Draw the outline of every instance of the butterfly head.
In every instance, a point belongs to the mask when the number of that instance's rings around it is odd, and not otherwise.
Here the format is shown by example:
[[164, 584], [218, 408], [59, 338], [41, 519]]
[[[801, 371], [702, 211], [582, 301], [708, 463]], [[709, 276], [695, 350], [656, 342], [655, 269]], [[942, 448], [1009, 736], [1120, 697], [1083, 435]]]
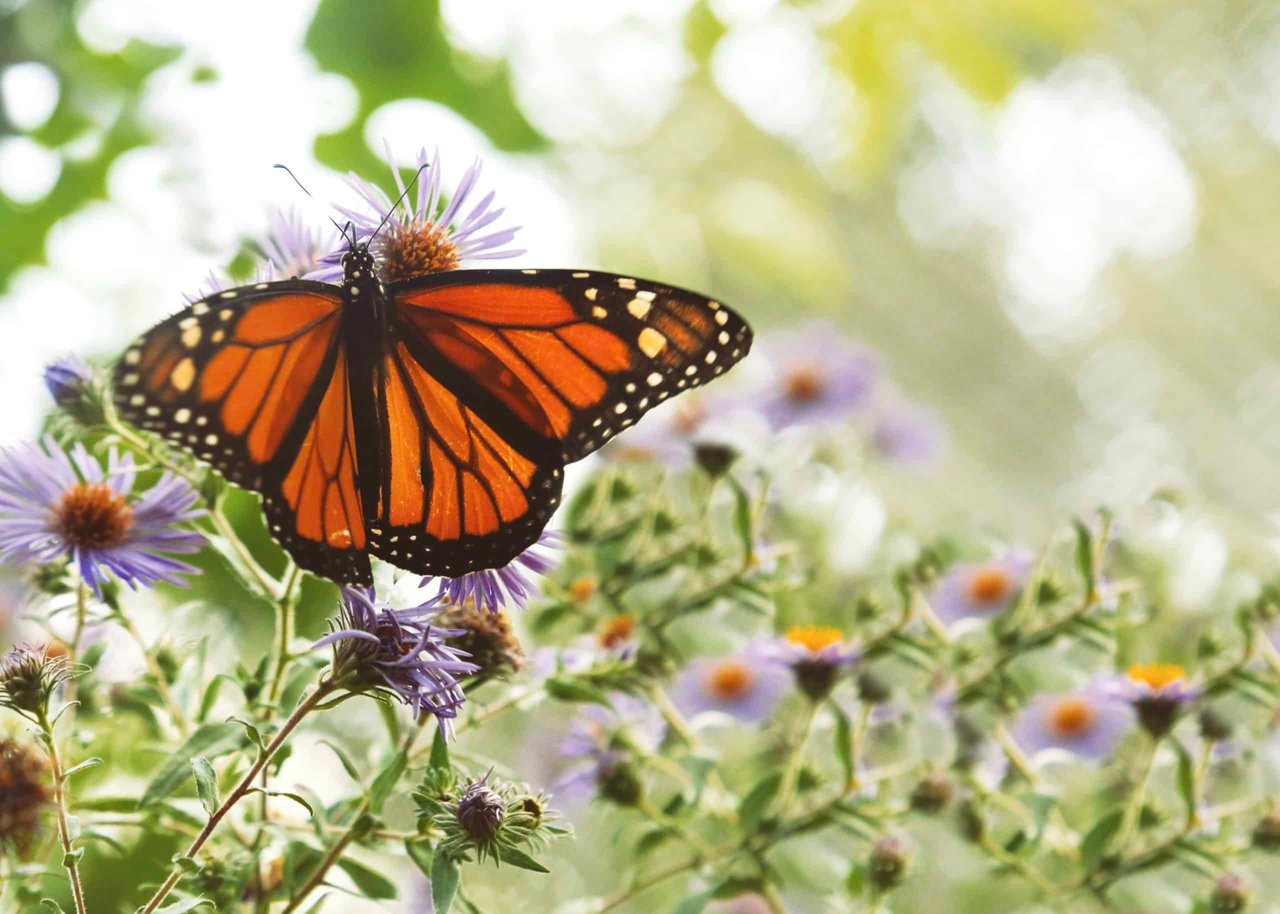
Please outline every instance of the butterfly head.
[[353, 242], [342, 256], [342, 263], [344, 274], [344, 285], [348, 287], [359, 284], [363, 280], [367, 285], [371, 278], [376, 279], [377, 275], [377, 265], [374, 257], [370, 252], [367, 244], [363, 242]]

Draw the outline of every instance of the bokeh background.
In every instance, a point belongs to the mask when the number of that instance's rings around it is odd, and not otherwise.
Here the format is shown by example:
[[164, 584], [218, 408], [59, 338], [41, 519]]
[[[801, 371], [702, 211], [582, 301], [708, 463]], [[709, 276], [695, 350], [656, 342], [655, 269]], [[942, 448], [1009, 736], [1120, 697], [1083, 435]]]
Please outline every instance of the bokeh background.
[[[383, 140], [402, 155], [439, 144], [455, 177], [476, 155], [522, 233], [523, 265], [572, 265], [635, 273], [714, 292], [766, 327], [823, 315], [880, 352], [906, 392], [940, 410], [950, 430], [950, 456], [932, 477], [913, 480], [899, 510], [927, 509], [929, 521], [973, 519], [1016, 535], [1041, 533], [1061, 512], [1175, 491], [1253, 542], [1266, 542], [1280, 495], [1280, 367], [1277, 363], [1280, 212], [1280, 13], [1271, 3], [1065, 0], [820, 0], [664, 0], [544, 3], [388, 0], [372, 11], [359, 0], [173, 5], [155, 0], [1, 0], [0, 30], [0, 439], [30, 434], [44, 408], [37, 370], [46, 357], [70, 349], [106, 357], [242, 252], [274, 207], [322, 214], [271, 165], [286, 161], [321, 199], [343, 197], [343, 171], [382, 175]], [[1219, 561], [1239, 543], [1216, 540], [1203, 559]]]

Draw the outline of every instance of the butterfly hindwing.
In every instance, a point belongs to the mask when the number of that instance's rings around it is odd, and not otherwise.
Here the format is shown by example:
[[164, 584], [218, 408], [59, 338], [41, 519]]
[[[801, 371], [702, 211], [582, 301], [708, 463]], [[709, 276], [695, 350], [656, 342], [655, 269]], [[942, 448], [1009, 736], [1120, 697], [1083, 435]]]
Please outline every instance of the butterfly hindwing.
[[345, 497], [356, 489], [344, 352], [341, 337], [342, 296], [337, 288], [323, 283], [293, 280], [232, 289], [204, 298], [162, 322], [128, 348], [114, 371], [115, 405], [123, 418], [187, 448], [235, 483], [262, 494], [270, 531], [304, 568], [342, 580], [367, 580], [370, 574], [358, 496]]
[[546, 443], [564, 464], [580, 459], [632, 424], [647, 410], [683, 390], [701, 385], [723, 373], [748, 353], [752, 338], [750, 329], [736, 313], [715, 301], [685, 290], [609, 273], [560, 270], [479, 270], [450, 272], [395, 284], [391, 289], [395, 327], [429, 359], [465, 376], [468, 389], [459, 393], [500, 408], [491, 413], [494, 427], [506, 435], [535, 437]]

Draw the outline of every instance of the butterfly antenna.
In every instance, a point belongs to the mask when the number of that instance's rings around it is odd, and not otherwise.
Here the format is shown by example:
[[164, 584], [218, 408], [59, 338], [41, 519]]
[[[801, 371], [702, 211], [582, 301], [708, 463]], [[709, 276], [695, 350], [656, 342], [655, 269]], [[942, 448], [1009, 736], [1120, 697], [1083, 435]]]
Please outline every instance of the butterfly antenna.
[[[287, 165], [277, 163], [274, 167], [283, 170], [308, 197], [315, 198], [306, 187], [305, 187]], [[354, 235], [348, 236], [348, 232], [335, 220], [329, 215], [330, 222], [338, 229], [344, 240], [350, 245], [354, 245]]]
[[370, 236], [367, 243], [371, 243], [376, 236], [385, 226], [387, 222], [415, 185], [422, 172], [429, 168], [429, 164], [425, 163], [419, 167], [414, 176], [408, 184], [387, 213], [378, 227]]

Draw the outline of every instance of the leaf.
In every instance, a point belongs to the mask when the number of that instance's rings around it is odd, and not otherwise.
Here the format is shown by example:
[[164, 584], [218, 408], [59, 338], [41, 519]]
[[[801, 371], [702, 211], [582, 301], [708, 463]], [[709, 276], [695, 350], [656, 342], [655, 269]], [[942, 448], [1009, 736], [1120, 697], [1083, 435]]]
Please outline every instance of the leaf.
[[260, 731], [256, 725], [246, 720], [236, 717], [231, 717], [227, 722], [236, 723], [242, 726], [253, 743], [257, 746], [260, 751], [265, 751], [265, 744]]
[[435, 914], [448, 914], [458, 890], [460, 875], [457, 864], [445, 853], [437, 853], [432, 863], [430, 877], [432, 901]]
[[735, 500], [734, 511], [734, 525], [745, 559], [749, 563], [753, 560], [755, 544], [753, 510], [750, 495], [742, 484], [732, 476], [726, 476], [731, 485]]
[[50, 898], [42, 898], [40, 903], [42, 907], [46, 908], [58, 914], [65, 914], [64, 909], [54, 900]]
[[64, 783], [72, 775], [76, 773], [96, 767], [103, 764], [103, 760], [97, 757], [93, 757], [85, 760], [69, 769], [64, 772], [62, 776]]
[[1081, 854], [1082, 862], [1087, 872], [1094, 872], [1107, 853], [1121, 826], [1124, 815], [1122, 810], [1116, 810], [1100, 818], [1085, 836], [1081, 844]]
[[361, 778], [357, 768], [346, 751], [333, 742], [325, 739], [317, 741], [331, 750], [337, 757], [349, 777], [353, 780], [359, 782]]
[[517, 867], [539, 873], [549, 874], [550, 870], [519, 849], [503, 845], [499, 850], [499, 857], [501, 861]]
[[209, 761], [203, 757], [198, 756], [191, 759], [190, 764], [196, 780], [198, 796], [207, 813], [212, 817], [219, 806], [218, 788], [215, 771]]
[[434, 850], [431, 842], [424, 839], [407, 839], [405, 843], [405, 848], [408, 855], [424, 876], [430, 877], [431, 870], [434, 857]]
[[1178, 793], [1184, 804], [1188, 821], [1194, 820], [1196, 813], [1196, 798], [1197, 788], [1196, 781], [1195, 764], [1189, 752], [1179, 739], [1174, 738], [1169, 740], [1177, 756], [1176, 784]]
[[391, 791], [404, 773], [407, 767], [408, 757], [405, 750], [401, 749], [392, 758], [375, 779], [369, 790], [369, 804], [371, 812], [375, 814], [379, 813]]
[[841, 765], [845, 785], [852, 784], [854, 780], [854, 767], [851, 723], [847, 714], [832, 701], [830, 707], [834, 715], [836, 724], [834, 735], [836, 756]]
[[378, 873], [358, 862], [349, 858], [340, 858], [336, 865], [342, 869], [367, 898], [376, 900], [393, 899], [397, 897], [397, 888], [395, 883]]
[[212, 900], [205, 898], [191, 898], [179, 901], [173, 904], [160, 909], [156, 914], [185, 914], [199, 907], [207, 905], [210, 907], [214, 906]]
[[544, 684], [547, 694], [558, 700], [568, 702], [599, 704], [612, 709], [612, 703], [606, 693], [598, 687], [576, 678], [554, 676], [547, 679]]
[[246, 747], [248, 738], [240, 725], [230, 722], [217, 722], [203, 725], [191, 735], [183, 745], [165, 761], [137, 803], [137, 807], [146, 807], [168, 796], [186, 781], [191, 772], [190, 760], [198, 754], [209, 760]]
[[700, 914], [706, 906], [715, 896], [715, 888], [684, 898], [673, 910], [672, 914]]
[[1086, 588], [1086, 592], [1091, 598], [1094, 593], [1096, 584], [1095, 552], [1092, 533], [1087, 525], [1078, 518], [1073, 518], [1073, 525], [1075, 529], [1076, 539], [1075, 560]]
[[447, 744], [445, 738], [443, 727], [437, 727], [434, 737], [428, 764], [429, 769], [436, 771], [448, 771], [451, 766]]
[[307, 811], [309, 815], [314, 816], [314, 808], [307, 800], [297, 793], [265, 789], [260, 787], [252, 787], [246, 792], [253, 793], [258, 793], [268, 797], [276, 797], [289, 799], [301, 806]]
[[782, 779], [781, 773], [775, 772], [766, 776], [754, 786], [742, 800], [739, 807], [739, 815], [743, 830], [749, 833], [755, 830], [760, 824], [781, 787]]

